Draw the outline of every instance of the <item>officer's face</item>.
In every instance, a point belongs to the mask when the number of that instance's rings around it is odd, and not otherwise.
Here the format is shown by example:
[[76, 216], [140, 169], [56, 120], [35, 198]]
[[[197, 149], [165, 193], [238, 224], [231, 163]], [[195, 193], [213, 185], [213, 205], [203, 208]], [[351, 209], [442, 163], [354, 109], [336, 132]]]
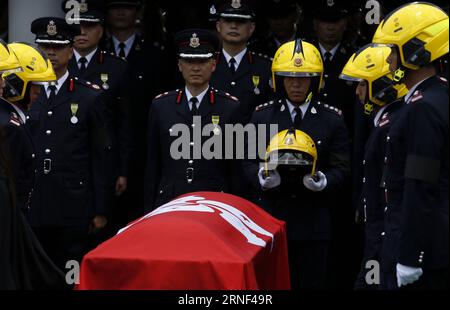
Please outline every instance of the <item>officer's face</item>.
[[209, 59], [205, 60], [201, 59], [195, 60], [192, 59], [188, 60], [184, 59], [180, 59], [179, 64], [179, 69], [182, 74], [187, 86], [188, 85], [197, 86], [202, 86], [209, 83], [212, 74], [216, 68], [216, 63], [214, 59]]
[[41, 89], [40, 85], [31, 84], [30, 91], [30, 106], [35, 102], [37, 101], [40, 95]]
[[295, 30], [295, 24], [297, 20], [297, 14], [298, 13], [295, 12], [286, 18], [270, 18], [269, 20], [269, 24], [271, 32], [274, 34], [276, 38], [287, 39], [291, 37], [294, 34]]
[[103, 35], [103, 27], [98, 23], [82, 23], [80, 28], [81, 32], [81, 35], [75, 37], [74, 44], [75, 49], [79, 51], [85, 52], [89, 52], [95, 49], [98, 45]]
[[304, 102], [308, 96], [311, 83], [311, 78], [303, 77], [284, 77], [284, 86], [288, 96], [288, 98], [291, 102], [299, 104]]
[[238, 19], [234, 20], [225, 19], [221, 18], [216, 24], [216, 27], [219, 34], [223, 41], [229, 44], [242, 44], [247, 43], [250, 38], [255, 30], [255, 23], [253, 22]]
[[356, 89], [356, 95], [361, 103], [365, 103], [366, 102], [367, 94], [367, 82], [365, 81], [360, 81]]
[[391, 52], [387, 59], [387, 63], [389, 64], [389, 68], [391, 72], [395, 72], [398, 68], [398, 53], [396, 49], [397, 48], [391, 48]]
[[320, 42], [324, 44], [335, 45], [339, 43], [342, 39], [347, 26], [347, 19], [341, 19], [336, 22], [332, 22], [322, 21], [315, 18], [313, 22], [314, 25], [314, 29]]
[[137, 8], [134, 6], [129, 6], [115, 5], [110, 7], [107, 14], [107, 19], [109, 24], [112, 28], [117, 29], [129, 29], [135, 27], [135, 22], [137, 18]]
[[47, 55], [52, 64], [54, 71], [58, 75], [62, 70], [64, 74], [69, 62], [73, 55], [73, 48], [69, 45], [47, 44], [40, 44], [39, 46]]

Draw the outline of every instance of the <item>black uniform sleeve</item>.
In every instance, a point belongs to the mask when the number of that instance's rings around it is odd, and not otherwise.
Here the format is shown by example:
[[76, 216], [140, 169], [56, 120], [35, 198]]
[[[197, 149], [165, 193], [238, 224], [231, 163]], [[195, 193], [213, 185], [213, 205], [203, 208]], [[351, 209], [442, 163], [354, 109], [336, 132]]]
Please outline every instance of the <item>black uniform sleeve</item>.
[[324, 192], [335, 192], [340, 190], [348, 181], [350, 174], [350, 142], [348, 132], [343, 118], [340, 118], [336, 121], [338, 125], [334, 128], [333, 135], [330, 147], [329, 160], [329, 168], [325, 171], [321, 171], [327, 176], [327, 186]]
[[[259, 157], [256, 152], [256, 158], [250, 158], [249, 150], [253, 150], [253, 151], [257, 152], [258, 141], [257, 140], [257, 136], [253, 137], [246, 137], [245, 144], [245, 159], [242, 163], [243, 170], [247, 181], [252, 187], [253, 189], [257, 191], [261, 190], [261, 186], [258, 178], [258, 174], [260, 167], [260, 163], [258, 159]], [[250, 120], [249, 124], [254, 124], [257, 129], [258, 121], [258, 117], [257, 112], [254, 112]]]
[[161, 176], [161, 156], [159, 148], [160, 144], [159, 138], [158, 119], [158, 112], [156, 109], [157, 104], [153, 102], [149, 114], [149, 123], [147, 131], [147, 152], [146, 167], [144, 185], [144, 209], [147, 213], [154, 209], [157, 189]]
[[96, 215], [108, 216], [110, 213], [110, 195], [108, 179], [108, 174], [107, 155], [111, 146], [111, 141], [108, 133], [106, 115], [106, 106], [99, 94], [91, 104], [89, 116], [91, 151], [91, 165], [93, 180], [95, 203], [94, 201]]
[[118, 117], [117, 121], [118, 139], [118, 143], [120, 160], [119, 175], [126, 177], [129, 175], [129, 171], [133, 148], [133, 140], [131, 118], [132, 118], [131, 109], [130, 90], [131, 72], [127, 64], [124, 74], [122, 76], [123, 81], [120, 85], [117, 100]]
[[[445, 211], [441, 202], [445, 199], [448, 208], [448, 197], [441, 197], [440, 187], [445, 186], [448, 194], [448, 183], [443, 186], [439, 181], [446, 168], [448, 178], [448, 108], [441, 113], [425, 102], [417, 102], [408, 110], [408, 123], [406, 131], [408, 136], [406, 165], [405, 170], [405, 184], [401, 209], [402, 213], [400, 226], [399, 263], [410, 267], [421, 267], [429, 252], [431, 244], [442, 246], [441, 249], [432, 249], [436, 251], [448, 251], [448, 209]], [[441, 106], [448, 105], [448, 96], [446, 100]], [[447, 160], [447, 167], [443, 164]]]
[[17, 182], [19, 177], [20, 171], [22, 154], [24, 154], [24, 146], [22, 142], [27, 139], [22, 136], [26, 133], [18, 127], [12, 125], [8, 125], [3, 127], [4, 137], [4, 141], [5, 153], [9, 161], [11, 168], [11, 172], [14, 182]]

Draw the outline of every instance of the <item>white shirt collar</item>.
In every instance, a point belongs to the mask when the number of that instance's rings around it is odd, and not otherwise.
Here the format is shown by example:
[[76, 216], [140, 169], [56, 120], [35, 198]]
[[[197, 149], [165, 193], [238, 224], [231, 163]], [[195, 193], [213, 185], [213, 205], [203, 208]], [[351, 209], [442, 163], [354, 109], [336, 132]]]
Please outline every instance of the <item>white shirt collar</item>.
[[24, 125], [26, 122], [26, 117], [24, 113], [20, 108], [13, 104], [8, 102], [15, 110], [21, 119]]
[[[93, 57], [97, 51], [97, 47], [96, 49], [84, 57], [87, 59], [86, 67], [88, 66]], [[80, 65], [79, 61], [81, 57], [82, 59], [82, 57], [75, 49], [74, 52], [74, 56], [75, 54], [77, 64], [80, 69]]]
[[[331, 57], [330, 60], [332, 60], [338, 49], [340, 45], [340, 44], [341, 43], [337, 44], [334, 48], [329, 51], [331, 53]], [[319, 45], [320, 51], [323, 57], [324, 60], [325, 58], [325, 54], [327, 51], [319, 42]]]
[[[127, 58], [129, 54], [134, 43], [136, 36], [136, 34], [133, 34], [132, 36], [122, 43], [126, 44], [125, 45], [125, 54]], [[112, 36], [112, 40], [113, 42], [116, 55], [119, 55], [120, 50], [119, 45], [123, 41], [119, 41], [115, 36]]]
[[[296, 107], [294, 104], [287, 99], [286, 98], [286, 102], [291, 115], [292, 121], [294, 122], [296, 114], [296, 111], [294, 110]], [[299, 107], [302, 112], [304, 118], [307, 112], [310, 105], [310, 102], [306, 102], [302, 104]]]
[[[56, 88], [56, 93], [57, 95], [62, 86], [65, 82], [69, 76], [69, 71], [65, 71], [67, 72], [59, 79], [58, 80], [55, 85], [57, 89]], [[46, 91], [47, 97], [47, 99], [50, 95], [51, 90], [49, 89], [50, 83], [48, 83], [44, 86]]]
[[247, 51], [247, 48], [245, 48], [245, 49], [235, 56], [233, 57], [230, 55], [223, 49], [223, 53], [227, 62], [228, 66], [229, 65], [230, 59], [233, 58], [236, 60], [236, 70], [237, 70], [241, 62]]
[[425, 79], [424, 79], [415, 85], [410, 89], [408, 93], [405, 97], [405, 102], [408, 103], [411, 98], [414, 94], [419, 85], [422, 84], [422, 83], [430, 78], [432, 77], [430, 77]]
[[[198, 104], [197, 108], [199, 108], [201, 103], [209, 88], [209, 84], [208, 87], [201, 93], [197, 96], [196, 97], [198, 100]], [[191, 93], [187, 87], [185, 87], [185, 92], [189, 104], [189, 108], [192, 109], [192, 103], [189, 102], [194, 96]]]

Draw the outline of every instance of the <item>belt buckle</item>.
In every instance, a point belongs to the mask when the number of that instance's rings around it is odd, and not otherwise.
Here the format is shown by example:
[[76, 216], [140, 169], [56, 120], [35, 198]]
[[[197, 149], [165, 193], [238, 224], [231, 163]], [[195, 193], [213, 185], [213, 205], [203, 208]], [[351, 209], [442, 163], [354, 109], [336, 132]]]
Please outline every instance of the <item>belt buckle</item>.
[[187, 168], [186, 173], [186, 177], [188, 184], [192, 184], [194, 180], [194, 168]]
[[44, 162], [44, 174], [46, 174], [46, 175], [50, 173], [52, 169], [52, 163], [51, 159], [45, 159]]

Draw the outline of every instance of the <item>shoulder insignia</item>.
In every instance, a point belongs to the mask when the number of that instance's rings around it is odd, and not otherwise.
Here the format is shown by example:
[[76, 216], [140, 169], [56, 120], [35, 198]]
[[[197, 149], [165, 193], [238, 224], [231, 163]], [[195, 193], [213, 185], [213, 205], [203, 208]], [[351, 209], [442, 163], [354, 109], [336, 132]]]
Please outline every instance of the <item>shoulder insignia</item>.
[[77, 77], [76, 76], [73, 80], [78, 84], [85, 86], [91, 89], [93, 89], [97, 91], [101, 90], [100, 86], [99, 86], [96, 84], [89, 81], [84, 80]]
[[163, 93], [155, 97], [154, 99], [159, 99], [168, 95], [169, 93], [170, 92], [167, 92]]
[[422, 99], [423, 99], [423, 95], [421, 91], [417, 90], [409, 100], [408, 104], [409, 103], [414, 103]]
[[222, 95], [222, 96], [232, 100], [236, 102], [240, 101], [239, 100], [238, 98], [234, 96], [229, 93], [221, 91], [216, 90], [218, 89], [213, 89], [216, 94], [218, 95]]
[[10, 117], [10, 123], [16, 126], [20, 127], [21, 125], [19, 117], [15, 112], [11, 112]]
[[343, 112], [339, 109], [333, 106], [326, 104], [323, 105], [324, 109], [324, 110], [328, 111], [333, 112], [333, 113], [338, 115], [341, 116], [343, 115]]
[[274, 105], [275, 103], [275, 101], [269, 101], [269, 102], [262, 104], [256, 107], [255, 111], [257, 112], [268, 108]]

